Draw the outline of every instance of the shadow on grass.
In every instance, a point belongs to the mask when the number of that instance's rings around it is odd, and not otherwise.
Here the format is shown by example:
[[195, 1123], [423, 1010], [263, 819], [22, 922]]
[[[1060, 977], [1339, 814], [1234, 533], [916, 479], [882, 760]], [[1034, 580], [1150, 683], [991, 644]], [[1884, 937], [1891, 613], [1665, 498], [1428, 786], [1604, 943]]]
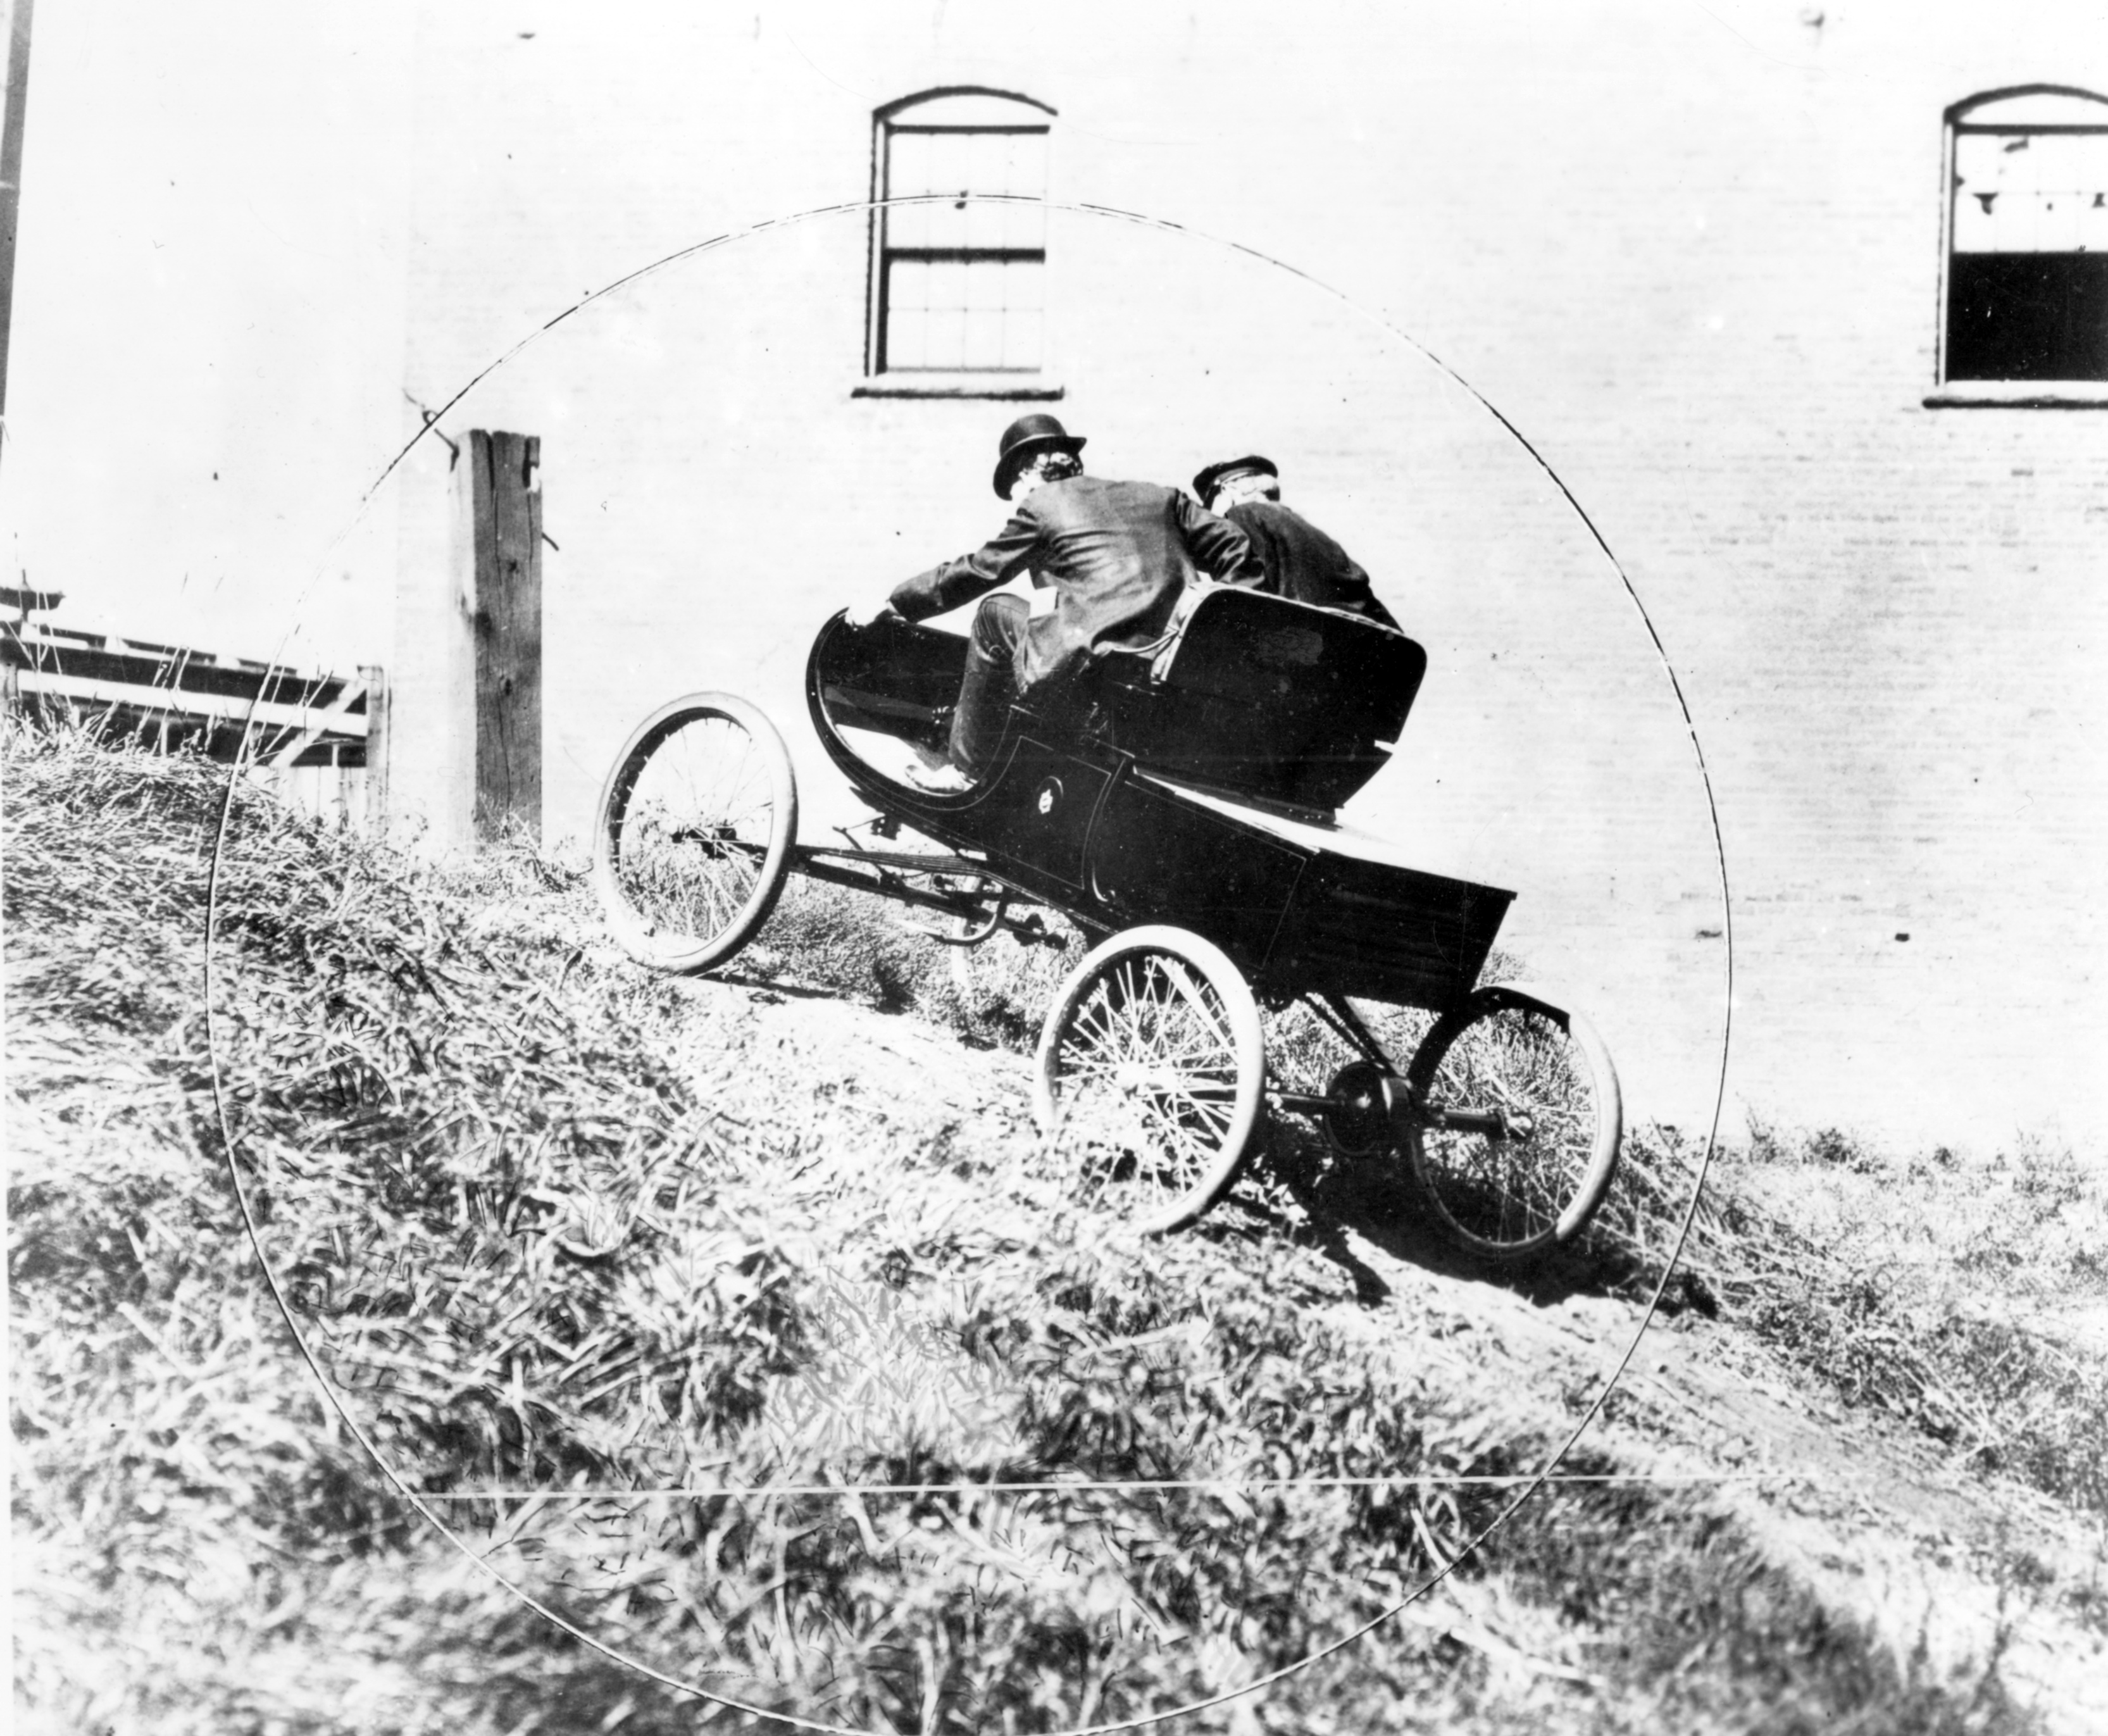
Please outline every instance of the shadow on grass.
[[717, 971], [700, 975], [693, 980], [715, 982], [752, 991], [763, 996], [800, 1000], [840, 1002], [845, 999], [841, 992], [833, 988], [809, 986], [776, 978], [735, 971]]
[[1402, 1155], [1348, 1160], [1332, 1154], [1318, 1134], [1298, 1126], [1277, 1125], [1262, 1162], [1308, 1218], [1307, 1239], [1347, 1273], [1363, 1301], [1380, 1301], [1390, 1288], [1353, 1249], [1351, 1237], [1358, 1236], [1385, 1255], [1441, 1277], [1503, 1287], [1539, 1306], [1553, 1306], [1576, 1295], [1633, 1297], [1650, 1289], [1657, 1274], [1631, 1249], [1614, 1238], [1585, 1233], [1575, 1241], [1512, 1266], [1493, 1265], [1455, 1247], [1427, 1209]]

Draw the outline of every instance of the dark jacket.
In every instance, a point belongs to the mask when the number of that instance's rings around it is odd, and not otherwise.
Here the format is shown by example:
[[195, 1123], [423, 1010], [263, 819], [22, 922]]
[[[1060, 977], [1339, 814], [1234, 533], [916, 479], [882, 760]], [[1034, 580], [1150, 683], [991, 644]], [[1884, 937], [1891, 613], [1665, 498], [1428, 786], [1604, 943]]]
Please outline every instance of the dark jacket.
[[1368, 575], [1334, 540], [1290, 508], [1276, 501], [1260, 500], [1240, 503], [1227, 508], [1227, 519], [1245, 532], [1259, 555], [1268, 577], [1263, 589], [1296, 601], [1356, 614], [1395, 630], [1398, 624], [1373, 593]]
[[1017, 504], [1002, 532], [976, 552], [945, 562], [902, 584], [891, 594], [892, 606], [911, 621], [944, 613], [993, 590], [1029, 566], [1036, 586], [1052, 585], [1059, 594], [1054, 611], [1032, 620], [1015, 674], [1020, 692], [1074, 670], [1087, 658], [1113, 650], [1151, 652], [1166, 638], [1176, 602], [1197, 568], [1229, 582], [1257, 585], [1263, 572], [1244, 533], [1203, 510], [1180, 492], [1154, 485], [1082, 476], [1040, 485]]

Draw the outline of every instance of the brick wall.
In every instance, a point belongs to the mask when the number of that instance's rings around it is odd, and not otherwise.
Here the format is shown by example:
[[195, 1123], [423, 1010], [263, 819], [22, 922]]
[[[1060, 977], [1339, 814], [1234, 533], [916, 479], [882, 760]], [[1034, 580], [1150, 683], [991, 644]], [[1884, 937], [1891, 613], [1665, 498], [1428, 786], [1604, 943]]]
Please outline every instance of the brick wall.
[[[1434, 664], [1405, 751], [1361, 805], [1368, 822], [1521, 894], [1510, 936], [1532, 962], [1599, 1003], [1642, 1110], [1701, 1116], [1718, 1044], [1723, 959], [1710, 821], [1667, 675], [1623, 584], [1558, 491], [1472, 396], [1397, 333], [1410, 332], [1486, 394], [1556, 467], [1619, 556], [1680, 677], [1714, 773], [1741, 942], [1732, 1105], [1949, 1139], [2108, 1126], [2108, 1100], [2079, 1063], [2102, 1024], [2101, 927], [2089, 907], [2108, 786], [2098, 719], [2108, 413], [1929, 410], [1939, 257], [1940, 111], [1973, 91], [2036, 79], [2108, 88], [2108, 70], [2068, 9], [2018, 6], [1973, 29], [1959, 8], [1858, 7], [1816, 29], [1795, 6], [1279, 9], [1229, 4], [1176, 15], [1088, 1], [1020, 29], [1014, 8], [880, 5], [583, 21], [436, 7], [424, 20], [408, 386], [435, 404], [589, 289], [712, 235], [866, 195], [875, 106], [940, 83], [1017, 88], [1055, 106], [1054, 199], [1142, 212], [1180, 231], [1066, 210], [1050, 238], [1058, 405], [1103, 471], [1179, 480], [1203, 460], [1255, 445], [1283, 461], [1290, 495], [1355, 550]], [[777, 228], [668, 265], [553, 327], [484, 380], [445, 425], [519, 427], [544, 440], [549, 828], [582, 831], [605, 762], [637, 714], [683, 688], [734, 687], [782, 719], [822, 826], [843, 806], [811, 746], [796, 684], [813, 628], [830, 609], [977, 542], [1001, 521], [985, 476], [1007, 405], [852, 399], [861, 368], [867, 223], [854, 212]], [[403, 475], [397, 739], [437, 739], [447, 518], [443, 451]], [[394, 789], [430, 802], [444, 773], [399, 763]], [[1311, 282], [1205, 237], [1214, 235], [1289, 261]]]

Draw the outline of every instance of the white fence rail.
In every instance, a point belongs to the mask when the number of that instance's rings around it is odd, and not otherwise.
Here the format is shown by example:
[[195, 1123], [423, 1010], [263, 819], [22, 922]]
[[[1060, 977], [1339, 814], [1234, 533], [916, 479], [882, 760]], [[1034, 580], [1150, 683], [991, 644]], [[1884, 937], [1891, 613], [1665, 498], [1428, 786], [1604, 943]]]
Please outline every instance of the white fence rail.
[[351, 676], [309, 673], [247, 660], [224, 660], [196, 651], [60, 629], [25, 619], [0, 625], [1, 697], [7, 710], [46, 720], [68, 720], [164, 751], [191, 747], [224, 763], [245, 763], [254, 775], [304, 813], [362, 831], [376, 830], [385, 814], [386, 689], [382, 670], [367, 666]]

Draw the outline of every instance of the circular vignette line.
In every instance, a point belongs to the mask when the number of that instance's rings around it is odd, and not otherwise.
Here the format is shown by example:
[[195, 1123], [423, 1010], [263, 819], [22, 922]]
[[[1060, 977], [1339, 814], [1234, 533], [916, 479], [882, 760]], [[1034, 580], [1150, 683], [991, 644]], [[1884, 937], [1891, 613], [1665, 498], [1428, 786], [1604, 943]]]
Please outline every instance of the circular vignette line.
[[[1417, 339], [1325, 280], [1254, 246], [1172, 220], [1106, 205], [975, 195], [980, 202], [1016, 204], [1096, 216], [1206, 242], [1289, 273], [1416, 354], [1468, 395], [1515, 441], [1565, 500], [1617, 578], [1646, 634], [1680, 713], [1706, 802], [1722, 904], [1723, 953], [1719, 1068], [1706, 1143], [1668, 1259], [1635, 1331], [1599, 1391], [1552, 1455], [1475, 1535], [1404, 1598], [1305, 1656], [1236, 1687], [1178, 1707], [1059, 1732], [1057, 1736], [1108, 1736], [1168, 1721], [1262, 1692], [1349, 1647], [1425, 1598], [1542, 1490], [1596, 1419], [1632, 1364], [1683, 1256], [1717, 1151], [1732, 1028], [1735, 948], [1731, 891], [1721, 822], [1709, 769], [1682, 683], [1635, 584], [1589, 515], [1540, 449], [1459, 372]], [[878, 1736], [876, 1732], [804, 1718], [730, 1698], [654, 1667], [581, 1630], [477, 1553], [381, 1454], [322, 1368], [262, 1247], [259, 1227], [242, 1174], [219, 1062], [214, 969], [221, 861], [232, 822], [235, 786], [252, 755], [255, 704], [252, 699], [242, 746], [230, 771], [208, 873], [203, 973], [210, 1083], [224, 1161], [247, 1235], [268, 1291], [298, 1353], [339, 1419], [405, 1502], [488, 1577], [557, 1630], [600, 1655], [661, 1685], [717, 1706], [824, 1736]], [[572, 303], [502, 352], [432, 412], [363, 493], [351, 521], [323, 552], [322, 565], [356, 525], [383, 485], [438, 422], [493, 373], [574, 315], [653, 273], [741, 240], [822, 218], [954, 201], [956, 195], [844, 201], [766, 219], [686, 246], [619, 277]], [[885, 1492], [885, 1486], [846, 1486], [844, 1493]]]

